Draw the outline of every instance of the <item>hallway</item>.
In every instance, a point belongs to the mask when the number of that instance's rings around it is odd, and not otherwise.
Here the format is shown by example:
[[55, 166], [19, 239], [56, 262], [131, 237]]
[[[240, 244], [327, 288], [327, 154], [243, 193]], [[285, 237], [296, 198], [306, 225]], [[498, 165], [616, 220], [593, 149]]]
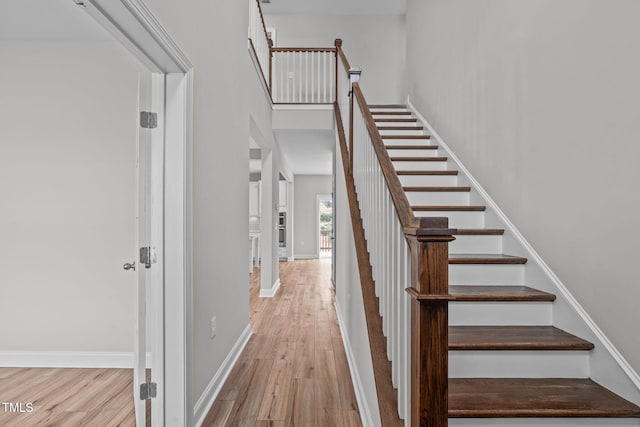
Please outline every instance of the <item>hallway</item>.
[[217, 398], [203, 425], [212, 426], [361, 426], [357, 405], [346, 356], [333, 303], [334, 295], [330, 279], [331, 261], [314, 259], [280, 263], [281, 287], [275, 298], [259, 298], [259, 270], [255, 269], [251, 275], [250, 294], [250, 306], [253, 335]]

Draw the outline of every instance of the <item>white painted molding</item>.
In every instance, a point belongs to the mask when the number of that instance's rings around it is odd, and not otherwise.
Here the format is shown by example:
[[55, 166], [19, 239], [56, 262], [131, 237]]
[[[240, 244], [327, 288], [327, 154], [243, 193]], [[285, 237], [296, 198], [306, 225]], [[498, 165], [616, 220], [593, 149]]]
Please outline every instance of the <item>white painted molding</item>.
[[609, 339], [574, 297], [569, 290], [555, 274], [494, 201], [444, 141], [437, 132], [411, 102], [410, 97], [407, 97], [407, 106], [426, 127], [432, 136], [459, 168], [466, 176], [470, 183], [509, 230], [528, 253], [528, 257], [537, 263], [562, 295], [596, 337], [600, 340], [604, 347], [637, 388], [640, 391], [640, 377]]
[[[133, 369], [133, 352], [92, 352], [70, 351], [0, 351], [0, 367], [29, 367], [52, 368], [124, 368]], [[147, 365], [150, 366], [150, 353], [146, 353]]]
[[347, 358], [356, 397], [361, 418], [364, 427], [373, 427], [374, 425], [369, 404], [366, 398], [362, 381], [358, 372], [354, 367], [356, 364], [353, 352], [341, 312], [338, 302], [335, 300], [334, 305], [338, 320], [342, 338]]
[[234, 366], [249, 340], [252, 334], [251, 326], [247, 325], [218, 370], [196, 403], [193, 410], [193, 415], [194, 425], [198, 427], [202, 425], [207, 414]]
[[275, 296], [281, 284], [280, 279], [279, 279], [272, 285], [271, 289], [261, 289], [259, 295], [259, 297], [264, 298], [271, 298]]
[[138, 20], [138, 21], [155, 40], [157, 44], [161, 46], [166, 54], [180, 70], [180, 72], [185, 73], [192, 69], [193, 66], [181, 49], [162, 26], [150, 10], [142, 0], [121, 0], [125, 6]]

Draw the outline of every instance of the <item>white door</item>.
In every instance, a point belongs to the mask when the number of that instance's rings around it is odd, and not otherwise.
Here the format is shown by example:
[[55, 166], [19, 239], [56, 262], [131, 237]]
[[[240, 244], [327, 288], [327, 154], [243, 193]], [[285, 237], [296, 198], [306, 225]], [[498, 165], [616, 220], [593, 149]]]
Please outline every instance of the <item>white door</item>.
[[151, 425], [151, 420], [147, 418], [147, 405], [151, 405], [151, 412], [153, 416], [153, 425], [162, 425], [161, 412], [162, 382], [163, 349], [162, 332], [163, 319], [162, 231], [163, 140], [162, 123], [164, 99], [164, 76], [143, 71], [139, 76], [138, 93], [138, 125], [136, 175], [137, 187], [136, 210], [136, 236], [135, 249], [137, 284], [135, 303], [136, 325], [134, 352], [134, 396], [136, 420], [137, 426]]

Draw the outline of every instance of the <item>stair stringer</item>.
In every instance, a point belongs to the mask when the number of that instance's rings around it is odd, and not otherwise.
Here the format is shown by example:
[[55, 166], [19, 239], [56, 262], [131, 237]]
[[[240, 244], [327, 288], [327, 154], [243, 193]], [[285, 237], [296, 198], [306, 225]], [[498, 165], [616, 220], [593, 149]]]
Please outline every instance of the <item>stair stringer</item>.
[[453, 152], [437, 132], [411, 102], [410, 97], [407, 97], [407, 107], [418, 119], [431, 136], [432, 143], [437, 144], [447, 153], [449, 163], [459, 170], [458, 185], [468, 185], [472, 187], [470, 195], [470, 205], [481, 204], [486, 206], [484, 226], [488, 228], [504, 228], [503, 243], [503, 253], [525, 257], [529, 260], [524, 266], [524, 284], [540, 290], [556, 294], [557, 298], [553, 305], [553, 324], [558, 327], [593, 343], [596, 347], [589, 354], [589, 377], [630, 401], [640, 405], [640, 377], [600, 328], [557, 276], [545, 262]]

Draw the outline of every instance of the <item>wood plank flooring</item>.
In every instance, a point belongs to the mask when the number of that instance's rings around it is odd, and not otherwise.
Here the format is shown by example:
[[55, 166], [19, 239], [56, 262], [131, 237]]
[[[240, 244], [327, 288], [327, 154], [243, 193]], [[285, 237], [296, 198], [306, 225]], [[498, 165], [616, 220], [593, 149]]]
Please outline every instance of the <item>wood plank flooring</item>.
[[83, 369], [61, 368], [0, 368], [0, 402], [25, 403], [31, 402], [33, 406], [33, 412], [15, 412], [5, 411], [5, 405], [0, 405], [0, 425], [4, 427], [97, 425], [104, 426], [135, 426], [135, 420], [132, 389], [133, 373], [132, 369]]
[[362, 425], [358, 410], [347, 360], [333, 303], [334, 295], [330, 280], [330, 260], [299, 260], [280, 263], [281, 287], [275, 298], [259, 298], [259, 270], [255, 269], [251, 275], [250, 292], [250, 312], [253, 335], [205, 419], [204, 426], [297, 426], [348, 427]]

